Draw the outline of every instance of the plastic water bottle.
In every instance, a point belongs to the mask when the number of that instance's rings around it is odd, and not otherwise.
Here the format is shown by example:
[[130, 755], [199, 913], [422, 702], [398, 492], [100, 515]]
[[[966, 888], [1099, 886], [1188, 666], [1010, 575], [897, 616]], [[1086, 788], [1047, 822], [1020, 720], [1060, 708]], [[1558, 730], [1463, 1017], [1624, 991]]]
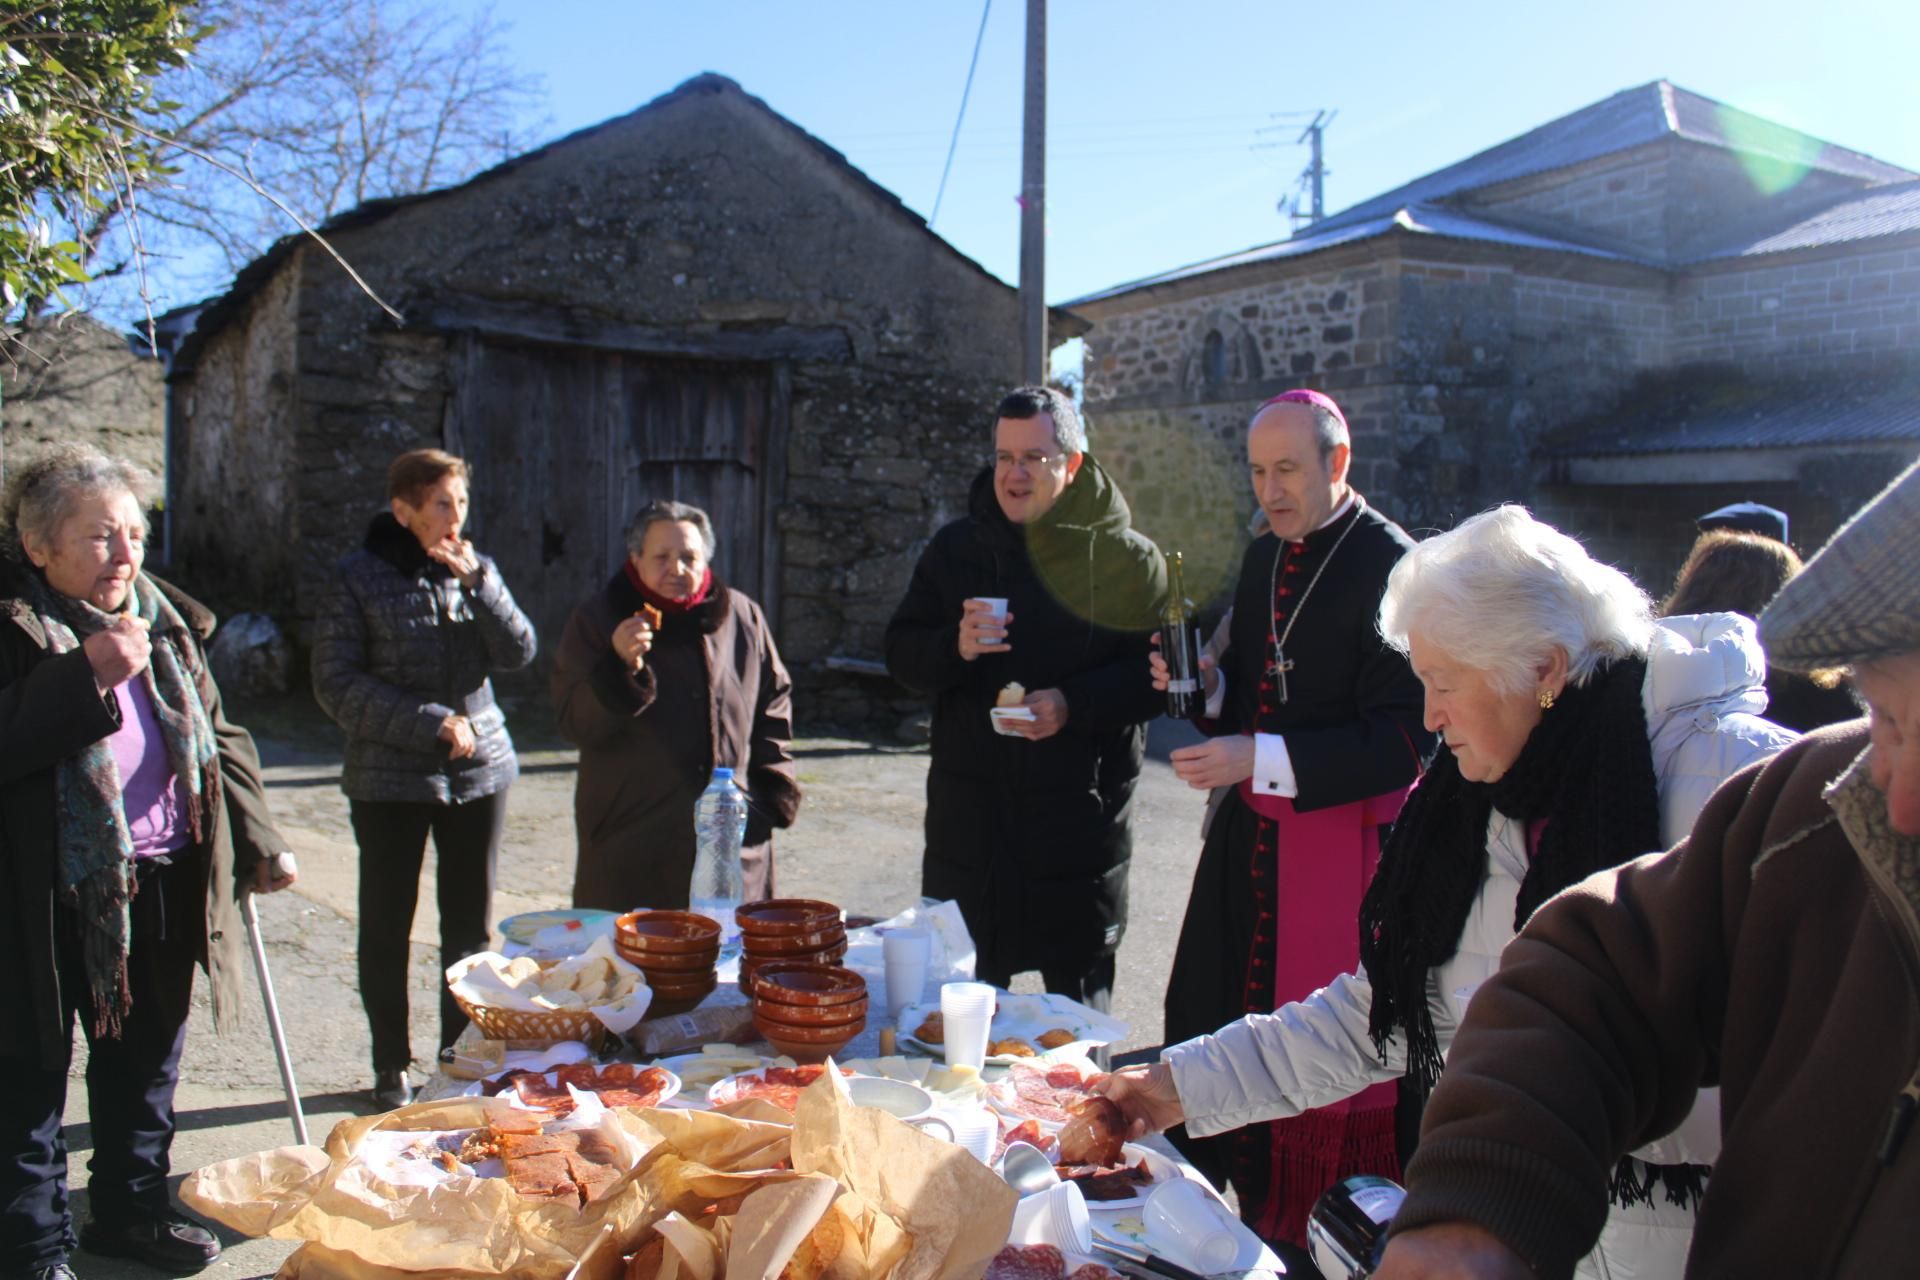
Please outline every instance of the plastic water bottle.
[[719, 922], [722, 930], [721, 962], [739, 957], [741, 936], [735, 913], [743, 898], [741, 851], [748, 814], [747, 796], [735, 784], [732, 768], [717, 767], [694, 807], [696, 849], [689, 895], [691, 910]]

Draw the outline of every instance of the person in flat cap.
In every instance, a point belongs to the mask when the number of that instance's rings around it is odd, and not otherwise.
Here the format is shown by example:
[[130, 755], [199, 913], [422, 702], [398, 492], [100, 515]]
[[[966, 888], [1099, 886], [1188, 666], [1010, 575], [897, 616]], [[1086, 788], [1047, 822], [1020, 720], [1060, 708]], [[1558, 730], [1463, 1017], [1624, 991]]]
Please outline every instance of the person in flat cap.
[[1500, 970], [1475, 992], [1432, 1098], [1378, 1279], [1566, 1276], [1592, 1244], [1607, 1213], [1610, 1178], [1621, 1153], [1671, 1131], [1703, 1085], [1721, 1087], [1723, 1148], [1700, 1205], [1688, 1276], [1909, 1275], [1920, 1239], [1920, 1139], [1911, 1134], [1920, 1084], [1920, 616], [1920, 466], [1914, 466], [1856, 515], [1762, 613], [1761, 637], [1776, 663], [1801, 671], [1848, 666], [1869, 718], [1823, 728], [1725, 782], [1679, 847], [1594, 876], [1544, 905], [1505, 952]]
[[1702, 534], [1720, 530], [1755, 534], [1788, 544], [1789, 519], [1786, 513], [1778, 509], [1751, 501], [1744, 501], [1722, 507], [1697, 518], [1696, 527]]

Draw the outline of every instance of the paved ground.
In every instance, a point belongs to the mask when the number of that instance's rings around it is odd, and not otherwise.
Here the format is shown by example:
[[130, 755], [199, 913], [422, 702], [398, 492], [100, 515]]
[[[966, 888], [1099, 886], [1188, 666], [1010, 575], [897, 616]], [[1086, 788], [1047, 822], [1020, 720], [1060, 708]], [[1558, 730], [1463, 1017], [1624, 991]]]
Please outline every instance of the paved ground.
[[[303, 878], [295, 890], [259, 900], [261, 920], [312, 1138], [317, 1143], [343, 1117], [367, 1111], [368, 1038], [354, 986], [355, 851], [339, 786], [338, 732], [305, 703], [291, 702], [235, 708], [235, 718], [253, 728], [262, 748], [275, 815], [300, 858]], [[795, 744], [807, 798], [795, 828], [777, 838], [781, 892], [829, 899], [854, 912], [885, 916], [915, 900], [927, 760], [924, 749], [873, 741], [820, 737]], [[1121, 949], [1114, 1012], [1134, 1028], [1123, 1048], [1160, 1042], [1160, 1002], [1197, 849], [1201, 798], [1174, 779], [1164, 760], [1168, 745], [1191, 731], [1161, 720], [1139, 794], [1131, 926]], [[203, 989], [197, 996], [178, 1101], [181, 1130], [173, 1149], [176, 1171], [293, 1141], [272, 1046], [252, 990], [241, 1027], [226, 1038], [214, 1035]], [[494, 917], [567, 903], [573, 861], [572, 752], [540, 734], [536, 709], [512, 718], [522, 750], [523, 777], [514, 790]], [[423, 1058], [432, 1051], [439, 975], [430, 855], [413, 935], [414, 1046]], [[224, 1257], [205, 1276], [270, 1277], [292, 1245], [227, 1238]], [[83, 1088], [76, 1087], [67, 1112], [77, 1219], [86, 1217], [85, 1160], [91, 1146]], [[87, 1280], [153, 1276], [139, 1265], [96, 1259], [80, 1253], [72, 1261]], [[1039, 990], [1037, 975], [1026, 975], [1015, 987]]]

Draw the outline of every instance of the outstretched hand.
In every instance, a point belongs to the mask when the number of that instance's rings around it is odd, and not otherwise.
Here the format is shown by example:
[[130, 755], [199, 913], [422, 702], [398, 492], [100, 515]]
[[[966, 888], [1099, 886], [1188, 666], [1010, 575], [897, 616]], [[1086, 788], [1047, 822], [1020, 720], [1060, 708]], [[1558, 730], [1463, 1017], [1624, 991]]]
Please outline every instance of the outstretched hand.
[[1119, 1107], [1128, 1122], [1128, 1139], [1134, 1139], [1178, 1125], [1184, 1121], [1184, 1111], [1175, 1086], [1170, 1066], [1162, 1061], [1147, 1065], [1127, 1067], [1117, 1072], [1095, 1078], [1090, 1087], [1092, 1092], [1105, 1096]]

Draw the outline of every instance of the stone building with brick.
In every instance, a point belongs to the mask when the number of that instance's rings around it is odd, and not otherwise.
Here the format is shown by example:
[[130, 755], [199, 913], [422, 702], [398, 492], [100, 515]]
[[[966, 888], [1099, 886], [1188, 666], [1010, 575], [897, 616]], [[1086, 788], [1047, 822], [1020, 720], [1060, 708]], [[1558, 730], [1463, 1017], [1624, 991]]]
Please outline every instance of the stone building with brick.
[[1789, 510], [1794, 543], [1809, 551], [1920, 448], [1920, 175], [1750, 115], [1662, 81], [1625, 91], [1327, 218], [1291, 239], [1134, 281], [1065, 304], [1095, 325], [1085, 342], [1086, 405], [1094, 442], [1132, 499], [1141, 529], [1200, 565], [1196, 599], [1232, 571], [1243, 536], [1215, 514], [1227, 494], [1252, 514], [1240, 443], [1245, 420], [1262, 399], [1295, 384], [1320, 388], [1341, 401], [1353, 429], [1356, 486], [1410, 530], [1444, 528], [1499, 501], [1524, 501], [1662, 594], [1692, 539], [1694, 515], [1748, 497]]
[[[464, 455], [473, 467], [471, 535], [494, 558], [550, 650], [574, 604], [602, 585], [624, 556], [623, 525], [644, 499], [668, 496], [707, 507], [718, 527], [718, 572], [764, 605], [803, 691], [798, 714], [812, 722], [880, 719], [915, 705], [876, 671], [883, 628], [929, 535], [963, 510], [967, 484], [991, 451], [991, 407], [1019, 372], [1017, 296], [841, 156], [724, 78], [706, 74], [621, 118], [580, 131], [444, 191], [374, 202], [331, 220], [324, 234], [402, 319], [386, 316], [319, 247], [289, 237], [244, 270], [231, 290], [205, 310], [172, 359], [174, 557], [183, 581], [229, 606], [268, 610], [301, 634], [321, 576], [384, 505], [383, 471], [397, 452], [432, 445]], [[1067, 337], [1085, 328], [1063, 313], [1052, 324]]]

